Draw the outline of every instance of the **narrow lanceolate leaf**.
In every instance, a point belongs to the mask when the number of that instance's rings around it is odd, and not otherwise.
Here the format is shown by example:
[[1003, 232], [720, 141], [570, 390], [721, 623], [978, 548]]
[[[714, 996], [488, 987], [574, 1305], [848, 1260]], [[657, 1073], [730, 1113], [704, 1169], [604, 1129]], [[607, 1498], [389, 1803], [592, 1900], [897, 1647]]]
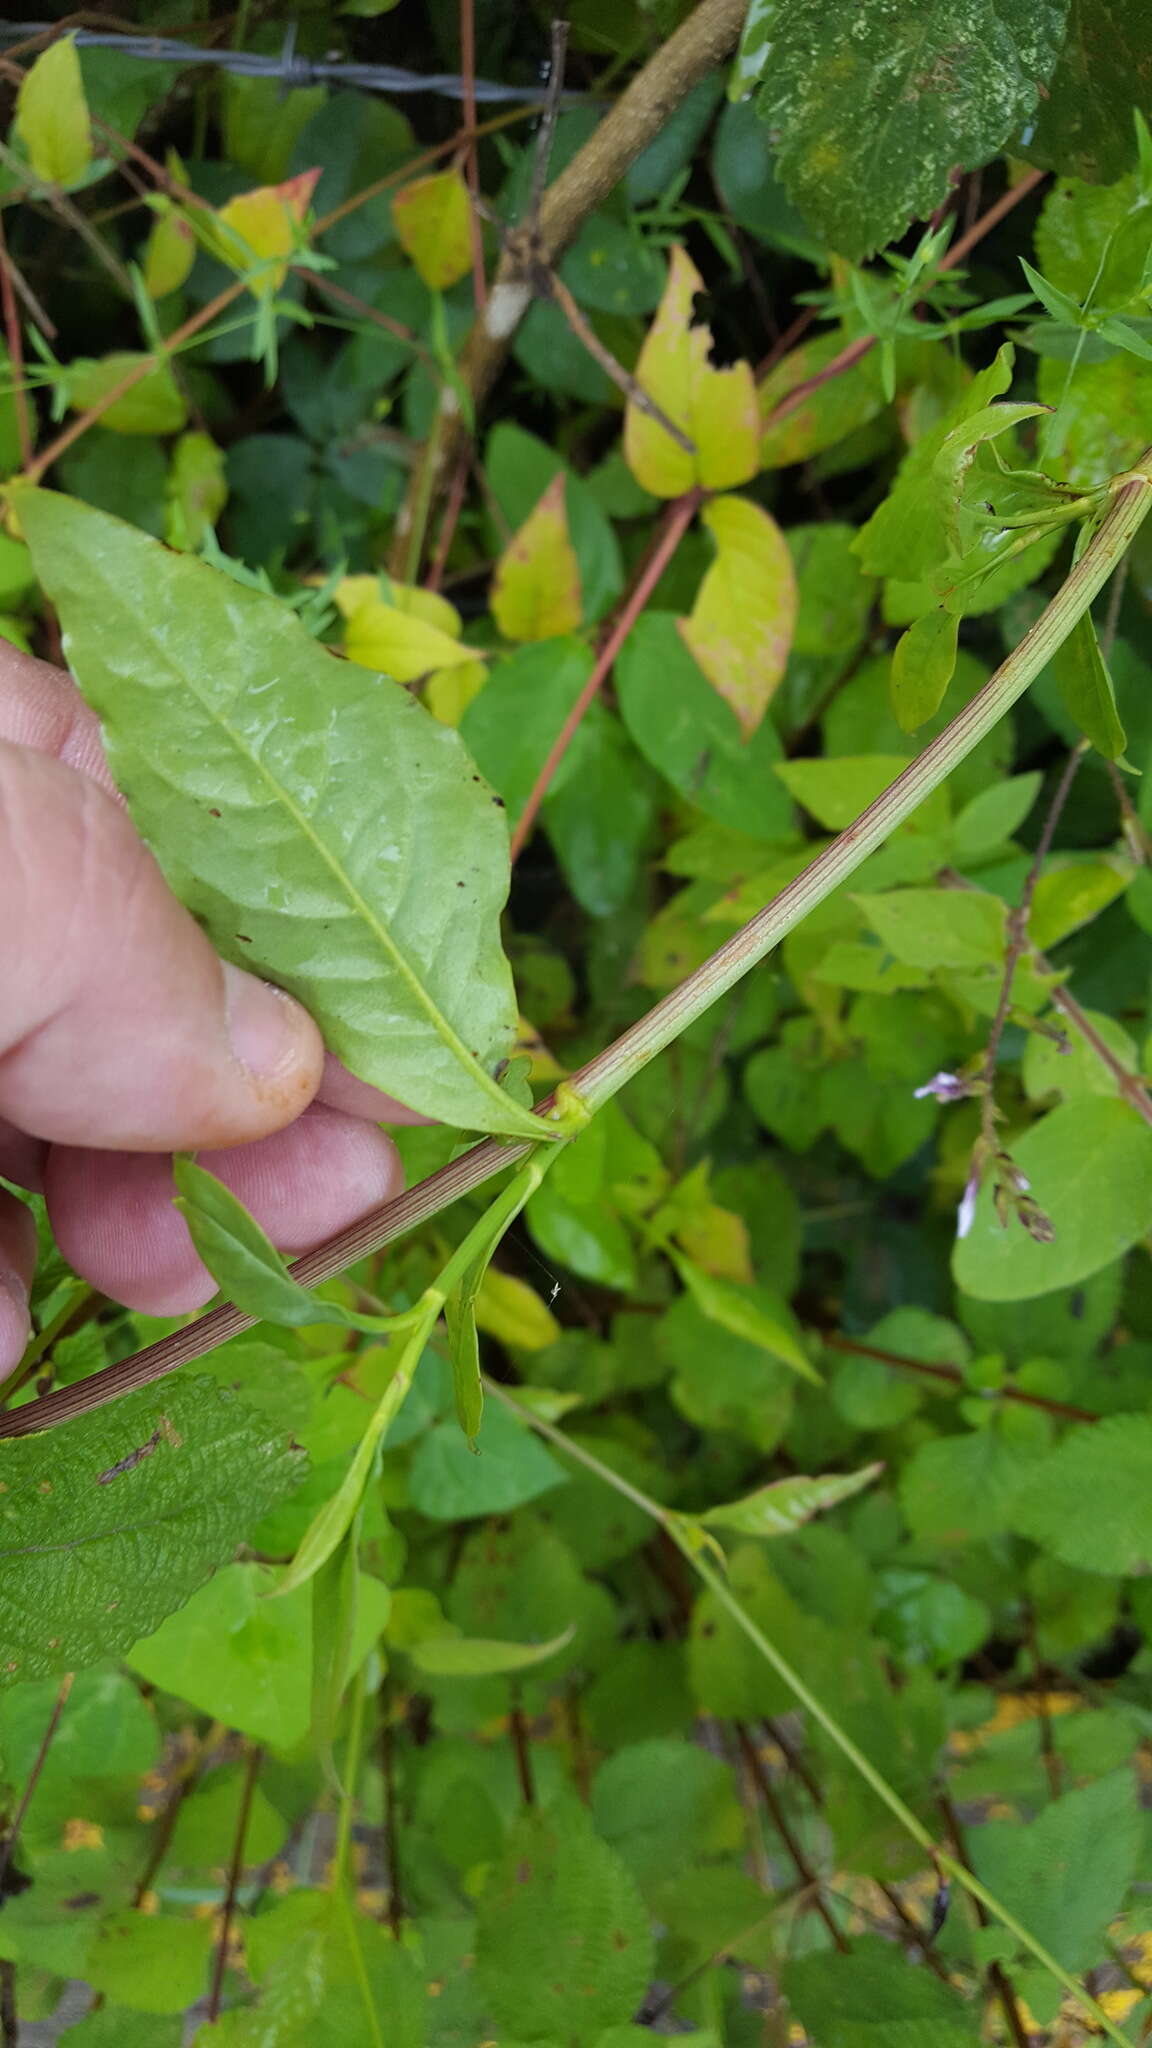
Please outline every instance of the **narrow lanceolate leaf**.
[[936, 712], [946, 692], [956, 665], [959, 617], [938, 607], [914, 622], [899, 639], [893, 654], [890, 689], [893, 710], [903, 732], [913, 732]]
[[708, 505], [701, 516], [717, 544], [717, 559], [705, 573], [690, 618], [678, 622], [683, 639], [711, 684], [735, 712], [746, 739], [756, 730], [783, 675], [793, 635], [797, 604], [795, 570], [786, 540], [769, 512], [739, 496], [724, 496]]
[[17, 100], [16, 126], [35, 173], [46, 182], [66, 186], [76, 183], [88, 169], [93, 157], [89, 115], [74, 38], [68, 35], [51, 44], [33, 63], [22, 79]]
[[912, 218], [926, 218], [947, 194], [949, 170], [982, 163], [1029, 119], [1061, 48], [1068, 0], [919, 0], [917, 5], [895, 6], [892, 0], [793, 0], [775, 14], [759, 107], [779, 137], [777, 162], [787, 191], [804, 216], [841, 254], [858, 261], [901, 233]]
[[575, 631], [581, 623], [582, 603], [579, 566], [570, 535], [565, 504], [565, 477], [558, 473], [498, 560], [491, 593], [491, 611], [503, 635], [513, 641], [536, 641], [562, 636]]
[[300, 1481], [307, 1461], [284, 1433], [206, 1375], [165, 1381], [48, 1433], [4, 1444], [0, 1455], [0, 1684], [75, 1669], [115, 1654], [158, 1627], [236, 1548], [260, 1517]]
[[789, 1534], [817, 1515], [858, 1493], [873, 1482], [884, 1466], [875, 1462], [854, 1473], [811, 1477], [798, 1474], [764, 1486], [740, 1500], [714, 1507], [698, 1518], [708, 1525], [722, 1527], [746, 1536], [769, 1537]]
[[283, 1259], [243, 1204], [220, 1180], [186, 1156], [178, 1154], [173, 1165], [178, 1194], [173, 1203], [185, 1219], [197, 1253], [228, 1300], [257, 1320], [293, 1327], [331, 1323], [379, 1334], [388, 1328], [389, 1318], [360, 1315], [338, 1303], [318, 1298], [294, 1280]]
[[540, 1137], [540, 1125], [503, 1093], [495, 1077], [516, 1035], [516, 1004], [497, 924], [508, 884], [507, 833], [499, 806], [456, 736], [386, 677], [367, 673], [318, 645], [285, 605], [72, 499], [45, 491], [21, 491], [20, 514], [39, 575], [61, 618], [68, 658], [83, 692], [101, 717], [110, 764], [138, 826], [175, 889], [226, 957], [286, 987], [312, 1011], [331, 1048], [353, 1072], [433, 1118], [463, 1127]]
[[639, 386], [693, 442], [694, 454], [677, 444], [661, 421], [632, 402], [627, 406], [624, 443], [626, 459], [639, 484], [660, 498], [677, 496], [697, 484], [713, 490], [727, 489], [752, 477], [758, 468], [759, 415], [752, 365], [742, 361], [722, 369], [711, 363], [712, 335], [707, 326], [692, 321], [693, 297], [703, 290], [703, 280], [683, 248], [673, 246], [666, 290], [635, 367]]
[[544, 1662], [568, 1644], [575, 1631], [571, 1623], [563, 1632], [548, 1641], [537, 1644], [444, 1635], [416, 1642], [407, 1651], [418, 1669], [431, 1676], [468, 1678], [518, 1672]]
[[763, 1286], [745, 1286], [717, 1278], [673, 1252], [672, 1260], [692, 1297], [707, 1318], [744, 1339], [818, 1386], [822, 1381], [803, 1348], [791, 1311], [781, 1299]]
[[1119, 760], [1126, 750], [1126, 733], [1119, 716], [1111, 676], [1099, 645], [1094, 624], [1089, 614], [1085, 614], [1076, 624], [1054, 658], [1053, 667], [1066, 710], [1095, 749], [1109, 760]]

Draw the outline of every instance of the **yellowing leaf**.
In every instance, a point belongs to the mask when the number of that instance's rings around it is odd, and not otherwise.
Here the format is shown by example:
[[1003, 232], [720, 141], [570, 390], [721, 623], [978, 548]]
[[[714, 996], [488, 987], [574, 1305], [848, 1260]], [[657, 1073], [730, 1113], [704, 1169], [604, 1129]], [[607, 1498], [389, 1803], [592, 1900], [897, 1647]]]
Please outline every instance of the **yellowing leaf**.
[[382, 603], [434, 626], [454, 639], [460, 639], [463, 621], [456, 608], [441, 595], [418, 586], [398, 583], [368, 573], [344, 577], [334, 590], [334, 600], [342, 616], [349, 621], [367, 605]]
[[393, 219], [398, 239], [425, 284], [435, 290], [446, 290], [468, 273], [471, 262], [470, 198], [461, 173], [451, 170], [414, 180], [397, 193], [392, 202]]
[[143, 259], [144, 282], [150, 298], [157, 300], [180, 288], [186, 280], [196, 259], [196, 237], [190, 224], [171, 204], [163, 203], [148, 237]]
[[541, 1350], [556, 1342], [561, 1334], [561, 1328], [549, 1309], [532, 1288], [518, 1278], [489, 1266], [475, 1300], [475, 1316], [477, 1326], [503, 1343], [522, 1350]]
[[36, 175], [48, 183], [69, 187], [81, 179], [91, 164], [93, 153], [88, 110], [74, 38], [68, 35], [52, 43], [35, 61], [22, 79], [17, 100], [16, 126]]
[[487, 680], [488, 670], [484, 661], [476, 659], [438, 670], [428, 676], [423, 693], [423, 700], [428, 710], [443, 724], [458, 728], [466, 711], [478, 695]]
[[491, 594], [491, 612], [505, 638], [518, 641], [546, 640], [571, 633], [580, 625], [582, 606], [579, 566], [568, 528], [563, 474], [556, 475], [497, 563]]
[[[153, 435], [177, 432], [184, 426], [188, 410], [169, 364], [151, 363], [143, 375], [99, 416], [101, 427], [128, 435]], [[148, 358], [128, 351], [114, 353], [99, 359], [78, 359], [67, 366], [66, 386], [70, 408], [83, 412], [100, 401]]]
[[635, 368], [638, 385], [693, 442], [694, 455], [677, 444], [658, 420], [630, 402], [626, 410], [624, 448], [627, 462], [638, 483], [658, 497], [674, 497], [698, 484], [712, 490], [725, 490], [754, 476], [759, 465], [759, 415], [752, 365], [742, 361], [720, 370], [711, 363], [712, 334], [706, 325], [692, 323], [693, 298], [703, 289], [703, 279], [682, 247], [672, 248], [669, 282]]
[[935, 713], [943, 699], [956, 666], [959, 618], [938, 607], [916, 620], [899, 639], [893, 654], [890, 685], [892, 708], [902, 731], [911, 733]]
[[707, 1273], [719, 1278], [750, 1284], [756, 1279], [751, 1262], [747, 1223], [739, 1214], [713, 1202], [708, 1202], [681, 1220], [676, 1231], [677, 1241], [690, 1259]]
[[301, 230], [321, 171], [316, 168], [276, 185], [259, 187], [235, 197], [218, 210], [214, 224], [219, 254], [235, 269], [244, 273], [253, 268], [253, 258], [259, 266], [248, 279], [250, 290], [262, 297], [278, 290], [287, 272], [288, 260], [299, 246]]
[[476, 662], [475, 650], [463, 645], [438, 626], [379, 598], [358, 607], [346, 624], [345, 652], [352, 661], [384, 672], [400, 683], [409, 683], [433, 671]]
[[746, 739], [756, 730], [784, 673], [795, 624], [798, 593], [792, 559], [783, 534], [770, 514], [747, 499], [726, 495], [705, 508], [702, 517], [714, 537], [719, 554], [704, 576], [690, 618], [678, 622], [680, 634], [711, 684], [734, 711]]
[[529, 1020], [522, 1016], [518, 1020], [513, 1052], [527, 1057], [529, 1064], [527, 1071], [529, 1080], [545, 1082], [564, 1078], [567, 1070], [560, 1064], [535, 1027]]

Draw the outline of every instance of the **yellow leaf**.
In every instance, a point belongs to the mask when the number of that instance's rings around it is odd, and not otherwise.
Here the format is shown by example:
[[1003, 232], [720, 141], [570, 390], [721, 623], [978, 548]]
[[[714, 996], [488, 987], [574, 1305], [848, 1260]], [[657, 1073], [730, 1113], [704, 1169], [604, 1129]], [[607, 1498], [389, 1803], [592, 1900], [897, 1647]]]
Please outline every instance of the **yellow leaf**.
[[393, 220], [398, 238], [424, 283], [432, 290], [446, 290], [469, 272], [471, 261], [470, 200], [466, 184], [458, 171], [451, 170], [414, 180], [397, 193], [392, 202]]
[[703, 288], [703, 280], [685, 251], [677, 245], [672, 248], [668, 284], [636, 365], [636, 378], [642, 389], [694, 443], [695, 455], [678, 446], [659, 421], [630, 402], [626, 411], [624, 445], [627, 462], [638, 484], [660, 498], [676, 497], [697, 484], [711, 490], [725, 490], [754, 476], [759, 465], [759, 417], [752, 365], [742, 361], [720, 370], [711, 363], [712, 335], [706, 324], [692, 324], [693, 299]]
[[180, 288], [186, 280], [194, 263], [196, 252], [196, 237], [190, 224], [171, 204], [163, 204], [148, 236], [143, 259], [144, 282], [150, 298], [157, 300]]
[[350, 659], [361, 665], [384, 672], [397, 682], [408, 683], [434, 671], [477, 662], [476, 651], [458, 642], [438, 626], [380, 599], [359, 606], [348, 621], [345, 636], [345, 651]]
[[750, 1254], [748, 1230], [745, 1220], [737, 1213], [710, 1202], [682, 1220], [676, 1230], [677, 1241], [690, 1259], [705, 1271], [717, 1277], [750, 1284], [755, 1280]]
[[579, 567], [568, 529], [564, 477], [557, 474], [505, 550], [496, 567], [491, 594], [491, 612], [505, 638], [517, 641], [539, 641], [571, 633], [581, 624], [582, 600]]
[[248, 279], [249, 288], [259, 297], [274, 293], [284, 281], [289, 260], [300, 244], [301, 232], [321, 170], [315, 168], [276, 185], [255, 188], [228, 201], [215, 215], [217, 250], [231, 267], [243, 273], [259, 265]]
[[165, 538], [169, 545], [184, 550], [196, 550], [214, 526], [227, 501], [228, 493], [223, 450], [206, 434], [194, 431], [182, 434], [173, 451], [166, 488], [166, 513]]
[[541, 1350], [556, 1342], [562, 1333], [560, 1326], [550, 1310], [535, 1292], [519, 1278], [489, 1267], [476, 1298], [475, 1309], [477, 1326], [506, 1345], [523, 1350]]
[[746, 738], [756, 730], [784, 673], [795, 624], [797, 596], [794, 568], [783, 534], [770, 514], [747, 499], [728, 495], [717, 499], [701, 514], [717, 545], [717, 559], [705, 573], [690, 618], [678, 621], [681, 636], [711, 684], [735, 712]]
[[487, 679], [488, 669], [483, 661], [477, 659], [449, 668], [439, 669], [428, 676], [423, 693], [423, 700], [427, 708], [440, 722], [453, 727], [459, 726], [466, 710], [479, 694]]
[[401, 584], [369, 573], [344, 577], [335, 589], [334, 598], [341, 615], [348, 621], [366, 605], [380, 602], [437, 628], [454, 639], [459, 639], [462, 631], [462, 619], [456, 608], [442, 596], [419, 586]]
[[89, 168], [93, 155], [89, 115], [74, 38], [68, 35], [52, 43], [26, 71], [17, 96], [16, 126], [36, 176], [48, 183], [65, 186], [74, 185]]

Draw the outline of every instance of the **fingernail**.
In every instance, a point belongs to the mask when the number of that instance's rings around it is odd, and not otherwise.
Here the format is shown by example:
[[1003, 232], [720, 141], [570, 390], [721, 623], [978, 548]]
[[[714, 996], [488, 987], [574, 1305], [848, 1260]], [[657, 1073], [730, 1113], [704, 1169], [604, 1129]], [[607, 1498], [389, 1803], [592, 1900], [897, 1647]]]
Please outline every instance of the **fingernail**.
[[0, 1273], [0, 1379], [6, 1377], [20, 1362], [30, 1332], [29, 1291], [21, 1276], [9, 1268], [1, 1268]]
[[235, 1055], [250, 1072], [264, 1079], [279, 1078], [299, 1063], [305, 1041], [301, 1028], [302, 1013], [291, 997], [227, 962], [224, 966], [229, 1035]]

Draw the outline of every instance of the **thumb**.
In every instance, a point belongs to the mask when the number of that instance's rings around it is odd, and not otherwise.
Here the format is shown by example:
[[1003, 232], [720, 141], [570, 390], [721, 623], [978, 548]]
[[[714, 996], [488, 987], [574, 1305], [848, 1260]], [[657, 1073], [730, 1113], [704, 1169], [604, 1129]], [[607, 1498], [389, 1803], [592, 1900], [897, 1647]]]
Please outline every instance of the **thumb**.
[[294, 999], [220, 960], [193, 918], [177, 902], [123, 810], [89, 777], [50, 756], [0, 740], [0, 1115], [36, 1137], [73, 1145], [150, 1152], [245, 1143], [291, 1123], [313, 1097], [321, 1079], [324, 1048], [315, 1025]]

